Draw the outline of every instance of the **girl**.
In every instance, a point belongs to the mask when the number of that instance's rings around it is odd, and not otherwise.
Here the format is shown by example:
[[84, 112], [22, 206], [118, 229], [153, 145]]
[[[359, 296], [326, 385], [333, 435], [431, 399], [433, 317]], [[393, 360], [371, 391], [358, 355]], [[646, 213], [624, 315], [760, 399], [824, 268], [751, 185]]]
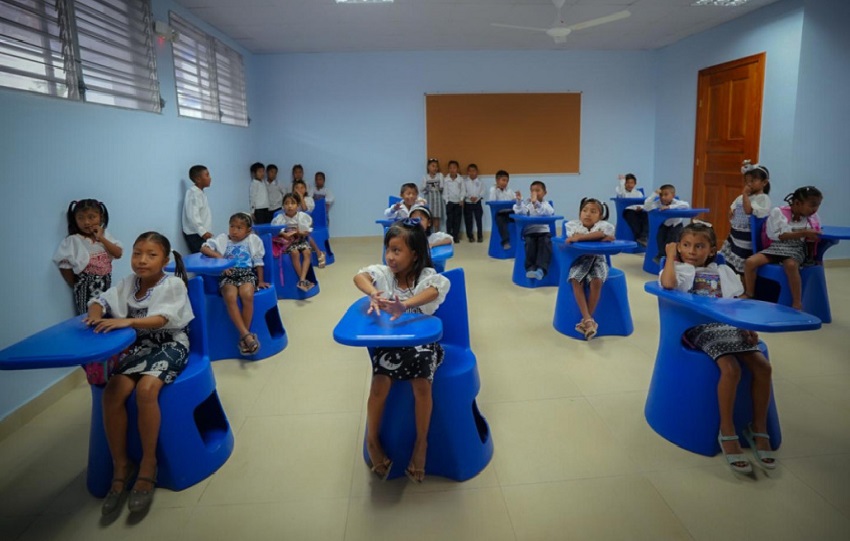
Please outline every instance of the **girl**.
[[439, 231], [443, 210], [443, 199], [442, 194], [444, 186], [444, 181], [443, 176], [440, 172], [439, 162], [436, 158], [432, 158], [427, 161], [427, 172], [423, 178], [422, 193], [427, 199], [427, 204], [431, 210], [433, 221], [433, 227], [435, 231]]
[[[102, 515], [108, 515], [117, 510], [132, 478], [138, 473], [128, 500], [128, 507], [131, 512], [145, 512], [150, 506], [156, 481], [157, 462], [156, 451], [160, 424], [159, 393], [163, 386], [174, 381], [186, 366], [190, 344], [185, 328], [194, 317], [186, 289], [186, 275], [181, 256], [176, 251], [172, 253], [169, 240], [157, 232], [147, 232], [139, 236], [134, 243], [131, 259], [133, 274], [89, 302], [88, 315], [83, 321], [98, 333], [129, 327], [137, 330], [137, 338], [120, 361], [103, 394], [103, 411], [105, 432], [113, 463], [114, 480], [102, 506]], [[138, 423], [142, 454], [138, 468], [130, 460], [127, 453], [127, 413], [125, 403], [135, 389], [138, 409]], [[169, 253], [175, 254], [176, 276], [167, 276], [163, 270], [169, 260]]]
[[[228, 235], [221, 234], [206, 241], [200, 252], [209, 257], [235, 260], [235, 265], [222, 273], [219, 279], [219, 285], [229, 316], [240, 336], [238, 345], [241, 355], [251, 355], [257, 352], [260, 346], [256, 334], [249, 331], [253, 315], [253, 299], [255, 290], [270, 287], [264, 280], [263, 270], [264, 266], [263, 258], [265, 253], [262, 241], [252, 233], [252, 221], [250, 215], [240, 212], [230, 216]], [[241, 313], [236, 297], [243, 303]]]
[[78, 201], [71, 201], [67, 211], [68, 235], [57, 249], [52, 259], [58, 266], [62, 277], [73, 290], [73, 296], [76, 315], [87, 314], [89, 300], [96, 297], [111, 287], [112, 260], [121, 258], [123, 251], [122, 245], [106, 231], [109, 219], [107, 208], [103, 203], [93, 199], [86, 199]]
[[[432, 315], [444, 300], [450, 287], [449, 281], [432, 268], [430, 252], [424, 230], [416, 220], [406, 219], [391, 225], [384, 237], [386, 265], [374, 265], [361, 269], [354, 278], [355, 285], [371, 299], [368, 313], [380, 314], [381, 310], [390, 313], [393, 321], [406, 312]], [[393, 380], [411, 380], [415, 401], [416, 438], [412, 455], [405, 471], [410, 480], [420, 483], [424, 479], [427, 448], [427, 438], [432, 408], [431, 387], [435, 371], [443, 360], [444, 352], [439, 343], [411, 347], [377, 347], [372, 351], [373, 377], [367, 405], [367, 449], [374, 473], [385, 481], [391, 469], [392, 461], [385, 453], [379, 440], [380, 424], [385, 403]]]
[[765, 166], [758, 164], [752, 165], [749, 161], [745, 161], [742, 169], [745, 184], [741, 194], [733, 202], [730, 209], [730, 218], [731, 226], [729, 235], [721, 249], [727, 265], [731, 267], [739, 274], [744, 274], [744, 267], [746, 259], [753, 255], [749, 215], [754, 215], [759, 218], [767, 216], [770, 210], [771, 201], [768, 195], [770, 190], [769, 171]]
[[396, 203], [385, 210], [385, 217], [392, 219], [401, 219], [409, 217], [410, 210], [415, 206], [423, 206], [428, 205], [426, 201], [419, 197], [419, 190], [415, 183], [406, 183], [401, 186], [400, 193], [402, 200]]
[[816, 213], [822, 201], [822, 193], [814, 186], [806, 186], [798, 189], [783, 200], [789, 205], [772, 209], [765, 224], [763, 239], [765, 249], [747, 259], [744, 266], [745, 297], [750, 298], [754, 296], [755, 286], [758, 268], [769, 263], [781, 263], [788, 279], [792, 300], [792, 307], [798, 310], [802, 309], [802, 287], [799, 269], [801, 265], [813, 263], [816, 244], [820, 231], [820, 223]]
[[[307, 194], [307, 184], [301, 179], [293, 181], [293, 191], [300, 199], [298, 210], [307, 213], [311, 213], [315, 208], [315, 200]], [[317, 254], [318, 267], [323, 269], [326, 265], [326, 256], [324, 252], [320, 250], [312, 236], [308, 236], [308, 241], [312, 250]]]
[[453, 240], [451, 236], [447, 233], [437, 231], [432, 233], [430, 225], [431, 214], [427, 207], [417, 205], [410, 209], [410, 218], [418, 220], [420, 225], [426, 233], [429, 247], [452, 244]]
[[[745, 364], [752, 374], [753, 419], [744, 432], [758, 465], [765, 469], [776, 468], [775, 457], [771, 449], [766, 428], [767, 414], [771, 390], [771, 366], [758, 347], [758, 336], [756, 332], [739, 329], [723, 323], [707, 323], [688, 329], [682, 338], [685, 343], [708, 354], [716, 361], [721, 373], [717, 391], [720, 413], [718, 441], [731, 470], [740, 473], [750, 473], [753, 467], [741, 450], [736, 433], [733, 416], [736, 388], [740, 379], [740, 363]], [[660, 273], [659, 282], [662, 287], [703, 296], [730, 298], [743, 293], [740, 279], [730, 267], [714, 263], [716, 236], [710, 225], [693, 223], [684, 227], [679, 242], [666, 244], [666, 262]]]
[[[598, 324], [592, 319], [600, 297], [602, 286], [608, 275], [608, 265], [605, 257], [601, 255], [583, 255], [575, 259], [569, 271], [568, 280], [571, 284], [576, 302], [583, 318], [575, 326], [576, 331], [583, 333], [586, 340], [590, 340], [597, 334]], [[588, 241], [609, 241], [614, 240], [615, 227], [607, 221], [608, 213], [607, 206], [596, 199], [590, 198], [583, 198], [580, 204], [580, 219], [566, 222], [566, 243]], [[589, 296], [585, 295], [585, 284], [589, 284]]]
[[291, 172], [291, 179], [292, 183], [291, 188], [294, 192], [294, 185], [296, 181], [303, 180], [304, 170], [302, 164], [293, 164]]
[[277, 215], [272, 221], [272, 225], [285, 225], [286, 227], [280, 231], [279, 236], [284, 246], [284, 252], [290, 255], [295, 272], [300, 277], [296, 286], [303, 291], [308, 291], [317, 285], [306, 279], [311, 261], [311, 251], [307, 239], [312, 229], [312, 218], [307, 214], [298, 210], [300, 202], [299, 196], [293, 193], [289, 193], [284, 196], [283, 203], [283, 213]]

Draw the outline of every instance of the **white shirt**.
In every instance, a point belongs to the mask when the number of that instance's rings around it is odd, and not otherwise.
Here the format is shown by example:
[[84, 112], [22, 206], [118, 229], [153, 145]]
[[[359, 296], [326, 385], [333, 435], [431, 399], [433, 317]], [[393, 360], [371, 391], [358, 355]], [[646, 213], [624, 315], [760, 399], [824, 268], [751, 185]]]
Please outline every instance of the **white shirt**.
[[[697, 268], [690, 264], [676, 261], [675, 264], [676, 278], [677, 282], [675, 290], [688, 293], [692, 290], [697, 272], [707, 271], [711, 273], [715, 273], [719, 275], [721, 289], [723, 298], [730, 298], [738, 296], [744, 293], [744, 289], [739, 276], [735, 273], [733, 269], [727, 265], [718, 265], [713, 262], [706, 266]], [[659, 273], [659, 285], [661, 285], [661, 277], [662, 269]]]
[[295, 230], [301, 232], [312, 232], [312, 217], [308, 214], [304, 212], [298, 211], [294, 216], [290, 217], [283, 212], [280, 213], [273, 218], [271, 224], [274, 225], [285, 225], [287, 230]]
[[432, 233], [428, 236], [428, 240], [429, 246], [434, 246], [437, 242], [444, 241], [449, 240], [447, 241], [453, 242], [453, 237], [445, 232], [438, 231]]
[[[749, 215], [744, 212], [743, 205], [743, 195], [739, 195], [730, 206], [732, 213], [731, 224], [732, 228], [742, 231], [750, 231]], [[771, 207], [771, 201], [767, 194], [762, 193], [749, 196], [750, 203], [752, 208], [752, 215], [762, 218], [768, 215]]]
[[252, 213], [257, 209], [269, 209], [269, 196], [267, 188], [263, 185], [267, 182], [263, 180], [252, 179], [249, 194], [249, 201], [250, 209]]
[[204, 245], [223, 255], [225, 259], [231, 259], [236, 261], [234, 267], [239, 268], [251, 268], [264, 265], [263, 259], [265, 252], [263, 244], [260, 238], [256, 235], [252, 233], [248, 234], [244, 239], [238, 242], [234, 242], [229, 239], [228, 235], [222, 233], [205, 241]]
[[194, 185], [186, 191], [184, 199], [182, 219], [182, 229], [185, 234], [190, 235], [195, 234], [202, 236], [212, 231], [212, 220], [211, 213], [207, 197], [203, 190]]
[[[657, 194], [653, 194], [646, 198], [643, 209], [647, 212], [661, 208], [661, 201]], [[667, 226], [684, 225], [688, 223], [689, 218], [671, 218], [664, 221], [663, 224]], [[677, 199], [673, 199], [669, 206], [670, 209], [686, 209], [691, 207], [688, 202]]]
[[485, 190], [484, 185], [479, 176], [475, 179], [466, 178], [464, 181], [465, 201], [470, 203], [474, 202], [470, 199], [474, 197], [480, 201], [484, 196]]
[[[644, 198], [644, 194], [637, 185], [631, 190], [626, 190], [625, 185], [625, 179], [619, 179], [619, 184], [615, 190], [616, 197], [621, 198]], [[642, 209], [642, 205], [630, 205], [625, 209], [634, 210]]]
[[580, 220], [570, 220], [565, 224], [566, 230], [566, 237], [571, 237], [578, 234], [587, 234], [600, 231], [606, 236], [614, 237], [615, 233], [615, 227], [607, 221], [601, 220], [592, 225], [589, 229], [583, 225]]
[[376, 289], [383, 292], [385, 298], [389, 298], [394, 295], [400, 300], [406, 300], [418, 294], [431, 287], [437, 290], [438, 295], [435, 300], [417, 307], [408, 309], [407, 312], [418, 313], [433, 315], [444, 300], [451, 286], [450, 281], [444, 276], [436, 272], [433, 268], [427, 267], [422, 270], [415, 286], [411, 289], [403, 289], [399, 287], [395, 276], [389, 267], [384, 265], [371, 265], [359, 270], [357, 274], [369, 274]]
[[443, 179], [443, 195], [446, 202], [459, 203], [463, 201], [465, 196], [464, 179], [459, 175], [454, 179], [447, 175]]
[[334, 202], [334, 198], [333, 194], [331, 190], [326, 186], [321, 189], [314, 188], [313, 186], [312, 193], [313, 200], [324, 199], [325, 203], [327, 207], [331, 207]]
[[512, 201], [516, 199], [516, 193], [507, 186], [504, 190], [500, 189], [496, 186], [492, 186], [489, 190], [488, 201]]
[[[403, 219], [409, 217], [409, 212], [411, 207], [406, 206], [403, 201], [399, 201], [397, 209], [395, 204], [385, 210], [384, 214], [386, 218], [393, 219]], [[429, 204], [423, 199], [417, 199], [413, 206], [426, 206]]]
[[273, 182], [264, 181], [268, 194], [269, 211], [276, 211], [282, 207], [282, 201], [284, 193], [276, 178]]
[[[789, 221], [782, 212], [778, 206], [771, 209], [765, 224], [765, 230], [768, 237], [773, 241], [779, 241], [780, 235], [791, 232], [799, 231], [807, 229], [814, 229], [810, 222], [811, 218], [802, 217], [801, 219]], [[815, 214], [816, 221], [818, 216]]]
[[[529, 200], [515, 202], [513, 209], [516, 214], [532, 216], [549, 216], [554, 215], [554, 210], [548, 201], [536, 202], [533, 203]], [[539, 233], [550, 233], [550, 226], [547, 224], [532, 224], [527, 226], [523, 229], [522, 234]]]
[[438, 172], [433, 177], [426, 173], [423, 177], [423, 182], [420, 191], [423, 194], [427, 194], [431, 188], [432, 189], [438, 192], [442, 192], [443, 186], [444, 178], [442, 174]]
[[[99, 266], [109, 267], [107, 273], [111, 272], [111, 262], [114, 258], [106, 249], [103, 244], [83, 235], [76, 234], [65, 237], [54, 254], [53, 260], [60, 269], [71, 269], [74, 274], [79, 276], [94, 259]], [[106, 239], [119, 247], [123, 246], [104, 228], [103, 235]], [[104, 275], [97, 272], [95, 274]]]
[[305, 195], [302, 199], [302, 200], [306, 205], [307, 209], [306, 212], [311, 212], [314, 210], [315, 206], [315, 202], [313, 198], [308, 195]]

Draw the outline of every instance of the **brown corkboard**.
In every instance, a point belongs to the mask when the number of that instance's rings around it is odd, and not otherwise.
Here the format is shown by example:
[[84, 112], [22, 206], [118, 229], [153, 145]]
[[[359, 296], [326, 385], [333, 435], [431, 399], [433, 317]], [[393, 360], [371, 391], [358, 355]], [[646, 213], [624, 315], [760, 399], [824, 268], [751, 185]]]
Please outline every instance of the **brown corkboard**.
[[477, 163], [480, 174], [493, 174], [500, 168], [518, 174], [579, 173], [581, 112], [581, 93], [490, 93], [484, 94], [440, 94], [426, 95], [427, 158], [437, 158], [445, 174], [448, 160], [458, 160], [464, 173], [467, 163]]

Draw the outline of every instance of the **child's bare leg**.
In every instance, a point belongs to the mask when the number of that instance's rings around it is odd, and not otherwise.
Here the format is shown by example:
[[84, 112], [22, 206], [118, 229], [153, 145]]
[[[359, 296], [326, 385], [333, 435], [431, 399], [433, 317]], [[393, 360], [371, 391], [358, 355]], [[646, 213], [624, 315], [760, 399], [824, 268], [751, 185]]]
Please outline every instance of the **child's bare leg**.
[[789, 285], [792, 301], [792, 307], [798, 310], [802, 310], [802, 304], [801, 300], [802, 294], [801, 276], [798, 262], [792, 258], [789, 257], [782, 261], [782, 265], [785, 271]]
[[381, 421], [386, 400], [392, 384], [392, 379], [385, 375], [373, 375], [369, 397], [367, 403], [367, 450], [373, 467], [383, 463], [386, 457], [379, 438]]
[[598, 278], [593, 278], [590, 283], [588, 301], [587, 300], [588, 308], [588, 312], [591, 318], [594, 314], [599, 301], [604, 281]]
[[[104, 391], [102, 399], [104, 427], [109, 448], [113, 463], [113, 478], [124, 479], [129, 472], [130, 462], [127, 452], [127, 418], [126, 401], [136, 385], [135, 381], [127, 376], [119, 374], [111, 377], [108, 382]], [[124, 488], [121, 482], [113, 482], [111, 490], [115, 492], [121, 492]]]
[[744, 285], [745, 291], [742, 297], [753, 298], [755, 297], [755, 290], [758, 268], [770, 262], [769, 258], [766, 255], [758, 253], [751, 256], [745, 260], [744, 271]]
[[308, 236], [309, 247], [317, 253], [317, 254], [321, 252], [317, 244], [312, 236]]
[[[153, 376], [143, 375], [139, 380], [136, 386], [136, 398], [138, 413], [138, 424], [142, 450], [142, 457], [139, 468], [139, 477], [144, 477], [155, 480], [157, 464], [156, 450], [161, 421], [161, 413], [158, 402], [158, 395], [165, 382]], [[135, 490], [149, 491], [153, 489], [153, 483], [138, 479], [134, 486]]]
[[[766, 357], [760, 352], [747, 352], [739, 355], [742, 362], [747, 365], [752, 374], [752, 383], [751, 388], [753, 411], [752, 427], [754, 432], [767, 433], [767, 415], [771, 392], [771, 382], [772, 368]], [[764, 438], [753, 438], [759, 450], [771, 450], [769, 440]]]
[[297, 276], [301, 277], [301, 261], [300, 254], [297, 250], [293, 250], [290, 254], [291, 260], [292, 261], [294, 270]]
[[572, 286], [576, 302], [582, 316], [582, 320], [591, 319], [591, 315], [588, 309], [588, 304], [584, 289], [583, 283], [571, 278], [570, 283]]
[[408, 468], [416, 480], [420, 481], [424, 478], [427, 450], [427, 440], [433, 406], [432, 395], [432, 383], [424, 378], [416, 378], [411, 380], [411, 384], [415, 401], [416, 440]]
[[[722, 435], [731, 436], [736, 435], [733, 413], [737, 388], [741, 375], [741, 369], [735, 355], [725, 355], [720, 357], [716, 361], [721, 372], [717, 390], [720, 418], [720, 431]], [[742, 452], [738, 440], [722, 441], [723, 448], [727, 454], [738, 454]]]
[[254, 296], [255, 288], [253, 284], [249, 283], [246, 283], [239, 286], [238, 293], [242, 303], [241, 320], [246, 331], [249, 329], [252, 321], [254, 308]]
[[302, 252], [303, 256], [301, 267], [301, 271], [299, 274], [300, 280], [305, 281], [311, 264], [311, 250], [308, 248]]
[[434, 218], [432, 219], [433, 227], [433, 231], [439, 231], [440, 229], [441, 218]]
[[234, 325], [237, 329], [241, 338], [248, 333], [249, 333], [248, 326], [245, 325], [237, 303], [237, 290], [236, 286], [230, 285], [225, 285], [221, 290], [222, 296], [224, 300], [227, 310], [229, 316]]

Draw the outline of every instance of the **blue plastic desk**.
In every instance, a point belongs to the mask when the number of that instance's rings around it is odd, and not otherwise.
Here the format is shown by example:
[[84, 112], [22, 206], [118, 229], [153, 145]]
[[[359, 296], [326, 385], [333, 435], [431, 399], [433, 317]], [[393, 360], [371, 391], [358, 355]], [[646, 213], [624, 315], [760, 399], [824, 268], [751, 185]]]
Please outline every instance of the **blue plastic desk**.
[[[636, 198], [630, 197], [613, 197], [610, 199], [614, 202], [616, 211], [615, 238], [618, 240], [632, 241], [636, 240], [633, 232], [624, 218], [623, 215], [627, 207], [637, 205], [643, 206], [645, 199], [640, 197]], [[645, 251], [645, 248], [637, 244], [633, 248], [622, 251], [629, 253], [640, 253]]]
[[369, 297], [362, 297], [351, 305], [334, 329], [333, 334], [334, 340], [342, 345], [365, 347], [401, 347], [421, 345], [436, 342], [442, 337], [443, 331], [442, 321], [436, 317], [421, 314], [405, 313], [394, 321], [390, 321], [390, 315], [382, 312], [380, 316], [366, 313], [369, 306]]
[[[576, 303], [572, 286], [568, 280], [569, 270], [574, 260], [582, 255], [611, 255], [634, 249], [637, 244], [633, 241], [618, 240], [610, 241], [594, 241], [567, 243], [565, 238], [559, 237], [552, 240], [556, 248], [556, 255], [560, 260], [561, 270], [553, 322], [553, 326], [561, 333], [574, 338], [584, 339], [584, 335], [575, 330], [575, 325], [581, 318], [581, 313]], [[609, 276], [603, 286], [596, 312], [599, 327], [597, 335], [630, 335], [634, 329], [628, 299], [625, 275], [622, 270], [610, 267], [610, 258], [609, 263]]]
[[383, 218], [384, 219], [379, 219], [375, 220], [375, 223], [381, 225], [385, 233], [385, 230], [398, 220], [395, 219]]
[[823, 226], [818, 247], [820, 254], [820, 259], [822, 259], [824, 252], [829, 248], [837, 244], [841, 240], [845, 240], [850, 239], [850, 227], [846, 226]]
[[525, 260], [526, 251], [522, 233], [526, 226], [537, 224], [544, 224], [549, 226], [552, 239], [556, 236], [555, 223], [559, 220], [564, 220], [563, 216], [558, 215], [544, 216], [533, 216], [513, 214], [510, 219], [516, 224], [511, 233], [511, 241], [514, 251], [514, 264], [512, 274], [512, 282], [519, 286], [529, 288], [552, 286], [558, 286], [560, 274], [560, 266], [554, 245], [551, 262], [547, 273], [543, 280], [530, 279], [526, 277]]
[[[234, 266], [236, 262], [231, 259], [209, 257], [200, 253], [193, 253], [183, 257], [184, 266], [187, 272], [211, 276], [218, 276], [225, 270]], [[164, 268], [168, 272], [175, 272], [175, 264], [173, 260]]]
[[[510, 249], [506, 250], [502, 248], [502, 240], [499, 234], [496, 222], [496, 215], [500, 210], [511, 209], [515, 203], [514, 199], [509, 201], [485, 201], [486, 205], [490, 208], [491, 220], [491, 230], [488, 248], [488, 255], [493, 258], [498, 259], [509, 259], [514, 257], [516, 247], [512, 245]], [[508, 222], [509, 234], [509, 239], [513, 237], [511, 230], [516, 227], [514, 223]]]
[[709, 208], [690, 208], [686, 209], [678, 209], [654, 210], [648, 211], [649, 229], [647, 244], [643, 266], [643, 270], [649, 273], [657, 275], [660, 271], [660, 265], [652, 260], [658, 253], [657, 235], [659, 226], [668, 219], [673, 218], [693, 218], [700, 214], [709, 212]]
[[261, 224], [255, 224], [252, 228], [253, 232], [259, 236], [269, 233], [273, 236], [277, 235], [287, 226], [283, 225]]
[[445, 270], [447, 260], [452, 258], [454, 254], [454, 249], [453, 244], [445, 244], [447, 245], [442, 245], [431, 247], [430, 251], [431, 253], [432, 262], [436, 271], [440, 273], [444, 272]]

